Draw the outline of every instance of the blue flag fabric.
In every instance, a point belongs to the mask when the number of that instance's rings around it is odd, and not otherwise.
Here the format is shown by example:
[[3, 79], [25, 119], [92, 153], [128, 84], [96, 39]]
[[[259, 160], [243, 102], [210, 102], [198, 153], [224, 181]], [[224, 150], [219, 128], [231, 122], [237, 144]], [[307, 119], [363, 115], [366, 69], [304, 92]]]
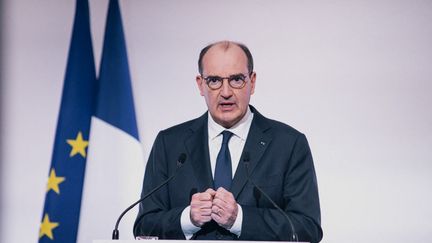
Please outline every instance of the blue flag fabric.
[[[109, 238], [118, 215], [128, 204], [139, 196], [140, 186], [142, 182], [142, 172], [144, 163], [138, 133], [128, 64], [126, 46], [118, 0], [110, 0], [108, 10], [104, 40], [98, 82], [98, 92], [95, 116], [92, 120], [89, 156], [86, 172], [81, 211], [81, 222], [79, 227], [78, 240], [82, 242], [90, 242], [91, 240]], [[133, 222], [127, 220], [122, 222], [122, 231], [126, 232], [122, 238], [133, 238], [132, 232]]]
[[91, 117], [94, 112], [95, 105], [96, 77], [90, 30], [88, 0], [77, 0], [72, 35], [68, 57], [60, 110], [57, 126], [51, 165], [49, 173], [46, 195], [39, 236], [39, 243], [52, 242], [75, 243], [76, 241], [79, 220], [83, 181], [85, 170]]
[[[81, 198], [86, 190], [83, 185], [87, 186], [94, 178], [91, 170], [98, 162], [87, 156], [87, 148], [92, 145], [91, 152], [101, 144], [95, 144], [89, 136], [91, 130], [95, 129], [91, 123], [92, 115], [127, 133], [139, 143], [139, 139], [135, 113], [125, 40], [118, 0], [110, 0], [109, 5], [99, 79], [96, 80], [90, 28], [88, 0], [76, 0], [76, 10], [68, 59], [61, 104], [51, 165], [48, 181], [45, 203], [40, 229], [39, 238], [40, 243], [51, 242], [76, 243], [77, 239], [83, 241], [93, 240], [102, 236], [93, 233], [99, 230], [79, 227], [80, 211], [85, 214], [89, 213], [88, 208], [81, 206]], [[91, 201], [92, 205], [101, 205], [107, 202], [98, 200], [99, 201]], [[115, 222], [103, 222], [104, 226], [108, 224], [113, 226]], [[97, 191], [103, 194], [104, 188], [96, 188]], [[88, 164], [86, 172], [86, 160], [93, 164]], [[106, 231], [107, 239], [110, 235], [110, 231]], [[100, 134], [91, 134], [95, 138]], [[88, 218], [94, 218], [88, 215], [83, 215]], [[85, 197], [83, 204], [87, 205]], [[122, 146], [116, 146], [119, 150]], [[111, 141], [117, 145], [116, 141]]]
[[122, 22], [118, 0], [110, 0], [107, 18], [104, 41], [103, 51], [100, 69], [99, 80], [99, 91], [96, 112], [95, 116], [124, 131], [139, 140], [131, 83], [127, 54]]

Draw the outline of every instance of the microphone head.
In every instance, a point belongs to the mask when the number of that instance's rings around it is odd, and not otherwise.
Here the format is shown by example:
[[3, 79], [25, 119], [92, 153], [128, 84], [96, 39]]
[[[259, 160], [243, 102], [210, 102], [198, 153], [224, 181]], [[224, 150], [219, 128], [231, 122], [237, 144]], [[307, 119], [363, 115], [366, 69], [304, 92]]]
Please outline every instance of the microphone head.
[[248, 151], [244, 151], [243, 154], [243, 163], [245, 167], [248, 179], [249, 179], [249, 169], [250, 155]]
[[243, 154], [243, 162], [249, 162], [250, 160], [250, 155], [248, 151], [245, 151]]
[[253, 195], [257, 203], [257, 206], [261, 197], [261, 193], [257, 187], [255, 185], [253, 188]]
[[248, 151], [244, 151], [243, 154], [243, 161], [245, 168], [246, 166], [247, 172], [249, 175], [249, 170], [248, 172], [249, 169], [250, 155]]
[[181, 153], [178, 158], [177, 162], [177, 166], [179, 167], [183, 165], [187, 157], [185, 153]]

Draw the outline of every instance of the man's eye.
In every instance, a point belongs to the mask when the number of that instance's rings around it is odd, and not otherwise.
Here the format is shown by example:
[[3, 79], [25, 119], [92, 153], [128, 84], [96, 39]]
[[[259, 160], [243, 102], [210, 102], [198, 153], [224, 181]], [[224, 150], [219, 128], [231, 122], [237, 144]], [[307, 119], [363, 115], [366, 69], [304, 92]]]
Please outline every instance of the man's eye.
[[241, 75], [235, 75], [233, 76], [232, 77], [231, 75], [230, 80], [237, 82], [239, 82], [244, 81], [244, 77]]
[[221, 78], [217, 77], [208, 77], [207, 80], [208, 83], [216, 83], [221, 82]]

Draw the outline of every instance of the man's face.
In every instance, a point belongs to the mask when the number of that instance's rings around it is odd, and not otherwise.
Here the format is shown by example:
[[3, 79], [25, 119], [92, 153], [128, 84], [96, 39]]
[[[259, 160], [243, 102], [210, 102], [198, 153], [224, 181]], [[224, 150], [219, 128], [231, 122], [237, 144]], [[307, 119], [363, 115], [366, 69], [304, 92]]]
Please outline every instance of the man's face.
[[[227, 49], [225, 49], [219, 45], [215, 45], [209, 49], [207, 53], [204, 56], [202, 61], [203, 71], [203, 76], [197, 75], [196, 80], [201, 95], [204, 96], [208, 109], [212, 117], [217, 123], [226, 128], [230, 128], [242, 119], [248, 109], [248, 105], [250, 100], [250, 96], [254, 93], [256, 74], [252, 73], [250, 76], [247, 66], [247, 57], [241, 48], [236, 45], [232, 45]], [[223, 80], [222, 87], [216, 90], [210, 89], [203, 77], [213, 76], [226, 77], [237, 74], [242, 74], [246, 76], [246, 83], [244, 87], [240, 89], [235, 89], [230, 86], [227, 79]]]

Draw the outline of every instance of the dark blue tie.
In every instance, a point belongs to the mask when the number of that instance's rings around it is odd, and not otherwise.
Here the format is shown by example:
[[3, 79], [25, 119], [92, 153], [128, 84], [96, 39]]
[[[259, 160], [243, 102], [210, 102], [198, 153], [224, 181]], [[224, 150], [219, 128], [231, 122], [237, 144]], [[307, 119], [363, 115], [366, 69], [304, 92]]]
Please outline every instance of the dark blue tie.
[[223, 138], [222, 145], [217, 157], [215, 170], [214, 181], [214, 188], [217, 189], [220, 187], [222, 187], [228, 190], [230, 189], [232, 180], [232, 169], [230, 152], [229, 150], [228, 143], [233, 133], [232, 133], [228, 131], [224, 131], [222, 132]]

